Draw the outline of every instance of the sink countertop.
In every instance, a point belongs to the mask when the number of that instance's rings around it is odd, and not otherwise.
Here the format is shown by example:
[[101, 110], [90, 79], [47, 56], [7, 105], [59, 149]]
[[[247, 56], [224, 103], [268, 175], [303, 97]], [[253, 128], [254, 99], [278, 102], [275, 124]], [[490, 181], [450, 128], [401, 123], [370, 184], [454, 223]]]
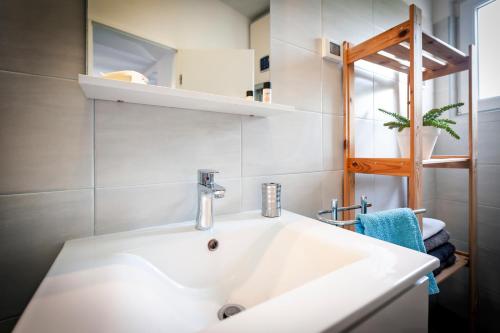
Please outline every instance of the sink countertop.
[[[66, 243], [17, 324], [14, 332], [111, 332], [162, 332], [175, 331], [168, 325], [181, 314], [186, 316], [178, 321], [184, 331], [221, 332], [319, 332], [328, 329], [339, 331], [347, 328], [414, 286], [422, 277], [440, 265], [434, 257], [326, 224], [283, 210], [280, 218], [269, 219], [260, 216], [260, 211], [252, 211], [216, 217], [214, 230], [208, 231], [194, 231], [194, 221], [72, 240]], [[190, 309], [191, 302], [196, 302], [196, 309], [213, 308], [222, 294], [246, 300], [249, 305], [245, 311], [223, 321], [215, 321], [212, 313], [199, 313], [192, 317], [176, 308]], [[218, 238], [221, 248], [211, 254], [206, 251], [206, 242], [212, 238]], [[174, 318], [166, 315], [171, 307]]]

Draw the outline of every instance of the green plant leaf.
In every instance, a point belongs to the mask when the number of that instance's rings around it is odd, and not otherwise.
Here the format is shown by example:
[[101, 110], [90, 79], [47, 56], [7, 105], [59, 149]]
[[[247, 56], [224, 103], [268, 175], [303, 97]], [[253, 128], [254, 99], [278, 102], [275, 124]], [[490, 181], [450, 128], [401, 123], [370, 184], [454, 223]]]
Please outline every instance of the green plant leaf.
[[[423, 117], [423, 126], [429, 126], [438, 128], [443, 129], [449, 134], [456, 139], [460, 139], [460, 136], [449, 126], [457, 124], [454, 120], [450, 119], [440, 119], [439, 117], [445, 112], [451, 109], [460, 107], [464, 105], [464, 103], [460, 102], [458, 103], [446, 105], [440, 108], [434, 108], [425, 113]], [[379, 108], [378, 110], [394, 118], [396, 121], [390, 121], [382, 124], [390, 129], [398, 129], [399, 132], [403, 131], [405, 127], [406, 128], [410, 127], [410, 123], [409, 119], [399, 114], [394, 112], [390, 112]]]
[[378, 110], [381, 112], [386, 114], [394, 118], [400, 122], [404, 123], [409, 122], [408, 118], [405, 117], [399, 114], [394, 112], [390, 112], [379, 108]]

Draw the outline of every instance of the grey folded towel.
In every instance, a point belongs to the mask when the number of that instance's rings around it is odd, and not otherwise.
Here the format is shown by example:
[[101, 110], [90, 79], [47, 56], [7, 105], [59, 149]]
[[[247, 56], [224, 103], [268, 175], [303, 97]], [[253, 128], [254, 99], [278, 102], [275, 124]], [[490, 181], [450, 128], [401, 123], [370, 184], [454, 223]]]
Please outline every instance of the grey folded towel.
[[444, 229], [439, 232], [433, 236], [423, 241], [427, 252], [429, 252], [444, 244], [449, 241], [450, 237], [449, 233], [445, 230]]
[[436, 276], [439, 274], [446, 268], [453, 265], [455, 263], [456, 259], [456, 258], [455, 254], [453, 254], [445, 260], [445, 262], [440, 263], [440, 266], [432, 272]]
[[445, 262], [455, 251], [455, 246], [448, 242], [444, 244], [431, 251], [428, 252], [428, 254], [434, 256], [440, 260], [440, 262]]
[[433, 273], [436, 275], [440, 273], [443, 269], [450, 266], [454, 263], [456, 259], [454, 254], [455, 250], [455, 246], [448, 242], [444, 244], [429, 252], [427, 253], [430, 255], [434, 256], [439, 259], [440, 263], [440, 267], [436, 269]]

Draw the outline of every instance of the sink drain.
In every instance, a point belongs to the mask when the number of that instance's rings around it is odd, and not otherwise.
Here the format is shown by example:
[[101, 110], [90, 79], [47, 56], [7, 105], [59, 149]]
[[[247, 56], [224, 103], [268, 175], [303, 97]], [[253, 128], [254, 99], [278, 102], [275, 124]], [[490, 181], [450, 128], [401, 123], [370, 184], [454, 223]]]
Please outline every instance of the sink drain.
[[220, 310], [218, 312], [218, 316], [219, 320], [223, 320], [239, 313], [246, 309], [242, 306], [237, 304], [227, 304], [223, 306], [222, 306]]

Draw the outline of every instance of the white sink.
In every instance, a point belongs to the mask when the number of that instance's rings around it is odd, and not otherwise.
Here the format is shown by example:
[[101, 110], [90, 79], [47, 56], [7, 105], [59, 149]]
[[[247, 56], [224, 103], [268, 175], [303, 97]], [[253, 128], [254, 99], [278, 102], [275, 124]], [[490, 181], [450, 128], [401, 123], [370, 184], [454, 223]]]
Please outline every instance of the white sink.
[[[18, 323], [15, 332], [262, 332], [318, 332], [327, 329], [340, 330], [362, 318], [416, 283], [419, 279], [438, 265], [433, 257], [337, 228], [285, 211], [280, 218], [273, 219], [263, 218], [257, 211], [217, 217], [212, 231], [198, 231], [194, 229], [194, 221], [115, 234], [94, 237], [67, 242]], [[218, 320], [217, 312], [224, 305], [230, 303], [242, 305], [246, 310], [223, 321]], [[217, 250], [209, 251], [207, 245], [212, 238], [218, 241]]]

